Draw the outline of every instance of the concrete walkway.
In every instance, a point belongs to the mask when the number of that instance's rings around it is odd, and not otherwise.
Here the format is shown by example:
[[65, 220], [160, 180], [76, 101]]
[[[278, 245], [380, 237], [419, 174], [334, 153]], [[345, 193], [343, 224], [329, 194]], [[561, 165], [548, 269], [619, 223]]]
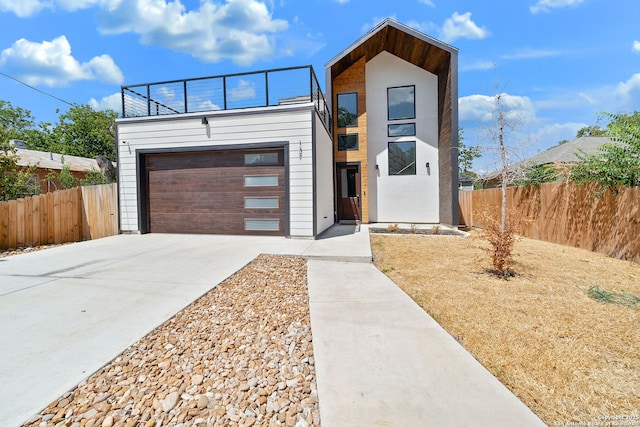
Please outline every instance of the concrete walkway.
[[300, 255], [309, 258], [309, 290], [321, 418], [323, 426], [504, 425], [508, 414], [509, 425], [544, 425], [416, 305], [371, 264], [371, 253], [366, 226], [360, 232], [353, 226], [335, 226], [317, 240], [252, 237], [164, 235], [123, 235], [0, 259], [0, 426], [16, 427], [110, 361], [115, 356], [262, 253]]
[[308, 261], [308, 276], [313, 342], [322, 425], [335, 427], [376, 426], [480, 426], [507, 427], [546, 426], [539, 418], [481, 365], [454, 339], [392, 282], [371, 264], [328, 261]]

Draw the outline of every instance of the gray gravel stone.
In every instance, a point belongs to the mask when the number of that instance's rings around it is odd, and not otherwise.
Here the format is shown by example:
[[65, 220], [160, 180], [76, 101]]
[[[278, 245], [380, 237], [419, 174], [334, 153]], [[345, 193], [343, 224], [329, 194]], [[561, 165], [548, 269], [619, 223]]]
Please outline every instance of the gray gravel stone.
[[306, 265], [304, 260], [292, 257], [262, 255], [132, 346], [76, 388], [51, 404], [24, 426], [143, 427], [178, 426], [280, 426], [311, 427], [320, 425], [306, 280]]

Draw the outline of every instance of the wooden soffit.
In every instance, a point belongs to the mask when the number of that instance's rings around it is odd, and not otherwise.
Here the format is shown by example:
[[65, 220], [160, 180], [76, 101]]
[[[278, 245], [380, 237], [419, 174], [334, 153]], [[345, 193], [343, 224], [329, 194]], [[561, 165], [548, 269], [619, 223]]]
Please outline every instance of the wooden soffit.
[[443, 43], [435, 41], [431, 43], [426, 40], [401, 29], [401, 24], [394, 23], [395, 21], [387, 20], [376, 29], [372, 30], [373, 34], [367, 39], [357, 44], [341, 54], [335, 62], [327, 64], [331, 71], [332, 80], [360, 59], [364, 57], [368, 62], [384, 50], [431, 73], [438, 75], [448, 69], [451, 58], [451, 52], [454, 48], [448, 49]]

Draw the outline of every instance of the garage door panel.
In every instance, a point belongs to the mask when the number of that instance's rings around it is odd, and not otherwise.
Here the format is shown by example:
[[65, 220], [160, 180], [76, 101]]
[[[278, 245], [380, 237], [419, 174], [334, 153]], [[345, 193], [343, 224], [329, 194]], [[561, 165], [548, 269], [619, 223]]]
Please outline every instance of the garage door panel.
[[244, 165], [245, 154], [251, 153], [248, 157], [254, 158], [262, 151], [240, 150], [233, 152], [203, 152], [151, 154], [146, 157], [148, 214], [149, 232], [184, 233], [283, 235], [286, 229], [286, 193], [285, 170], [282, 160], [284, 156], [282, 149], [278, 156], [281, 165]]
[[189, 192], [216, 191], [222, 191], [226, 188], [238, 191], [239, 187], [244, 187], [265, 191], [276, 188], [272, 186], [259, 187], [261, 186], [249, 187], [245, 185], [245, 177], [263, 177], [278, 176], [278, 187], [283, 187], [285, 177], [282, 168], [276, 169], [272, 168], [268, 169], [260, 168], [261, 169], [246, 168], [229, 168], [219, 169], [205, 168], [196, 170], [158, 171], [149, 171], [149, 187], [152, 192], [189, 191]]
[[[261, 231], [260, 234], [271, 235], [282, 235], [284, 226], [284, 215], [271, 215], [267, 218], [259, 218], [255, 215], [248, 215], [245, 217], [239, 214], [235, 215], [223, 214], [212, 214], [209, 212], [198, 213], [194, 212], [188, 215], [178, 214], [155, 214], [153, 218], [153, 223], [154, 227], [152, 232], [161, 233], [204, 234], [246, 234], [245, 227], [245, 221], [250, 220], [271, 219], [278, 220], [279, 226], [277, 231]], [[254, 234], [260, 230], [253, 230], [250, 234]]]

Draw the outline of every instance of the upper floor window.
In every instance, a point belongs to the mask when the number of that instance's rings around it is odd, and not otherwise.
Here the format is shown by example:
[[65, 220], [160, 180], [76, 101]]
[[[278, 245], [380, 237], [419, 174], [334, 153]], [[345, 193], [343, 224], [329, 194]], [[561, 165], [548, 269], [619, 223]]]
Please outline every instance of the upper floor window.
[[348, 127], [356, 127], [357, 125], [358, 116], [357, 93], [353, 92], [354, 93], [343, 93], [337, 95], [337, 125], [339, 128]]
[[415, 123], [405, 123], [401, 124], [388, 124], [388, 137], [411, 136], [416, 136], [416, 127]]
[[388, 94], [388, 120], [394, 120], [415, 119], [416, 115], [415, 108], [415, 85], [409, 86], [387, 88]]

